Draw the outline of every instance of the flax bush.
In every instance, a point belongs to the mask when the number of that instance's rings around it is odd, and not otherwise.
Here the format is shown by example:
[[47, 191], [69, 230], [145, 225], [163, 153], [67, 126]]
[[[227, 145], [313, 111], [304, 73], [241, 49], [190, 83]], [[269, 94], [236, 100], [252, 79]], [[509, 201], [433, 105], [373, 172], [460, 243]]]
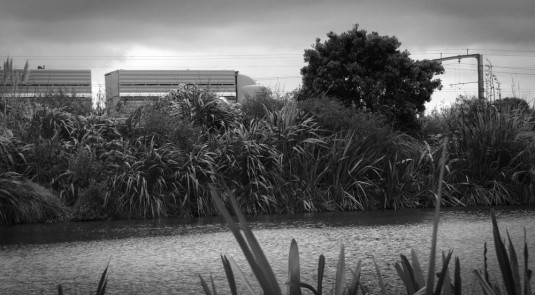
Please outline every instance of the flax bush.
[[68, 215], [68, 211], [56, 196], [53, 195], [49, 190], [38, 184], [24, 179], [21, 175], [12, 172], [0, 173], [0, 223], [4, 224], [8, 223], [22, 223], [45, 222], [65, 220]]
[[515, 187], [520, 187], [532, 186], [535, 179], [532, 168], [535, 163], [535, 138], [534, 125], [535, 121], [531, 114], [520, 110], [501, 112], [490, 103], [479, 101], [476, 108], [469, 104], [466, 110], [461, 104], [457, 120], [452, 121], [451, 129], [456, 132], [451, 144], [452, 156], [455, 160], [453, 167], [457, 174], [456, 183], [461, 186], [464, 193], [463, 202], [470, 205], [485, 204], [524, 203], [533, 197], [528, 195], [524, 196], [520, 195], [515, 197], [511, 193]]
[[282, 160], [283, 156], [276, 147], [273, 131], [265, 121], [252, 120], [247, 124], [240, 124], [233, 129], [228, 131], [219, 138], [218, 162], [216, 168], [219, 174], [224, 176], [227, 184], [236, 189], [239, 202], [245, 212], [255, 214], [278, 213], [277, 207], [281, 206], [285, 200], [279, 186], [285, 181], [282, 177], [283, 169]]

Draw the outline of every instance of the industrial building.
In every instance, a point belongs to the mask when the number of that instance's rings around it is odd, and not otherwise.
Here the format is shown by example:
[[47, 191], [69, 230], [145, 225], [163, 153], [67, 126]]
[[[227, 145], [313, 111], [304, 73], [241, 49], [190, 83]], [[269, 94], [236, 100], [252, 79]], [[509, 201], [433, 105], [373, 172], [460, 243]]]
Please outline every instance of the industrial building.
[[106, 107], [112, 111], [120, 103], [122, 111], [129, 112], [165, 94], [173, 89], [177, 89], [181, 84], [192, 85], [213, 92], [229, 101], [237, 102], [245, 99], [246, 95], [254, 94], [257, 87], [253, 79], [245, 75], [239, 74], [238, 71], [228, 70], [123, 70], [121, 69], [105, 74]]
[[91, 85], [91, 70], [71, 70], [49, 69], [31, 69], [26, 76], [27, 78], [22, 81], [22, 70], [13, 70], [10, 77], [4, 78], [4, 71], [0, 71], [0, 78], [5, 94], [12, 92], [19, 96], [28, 97], [37, 97], [60, 92], [69, 96], [90, 98], [92, 94]]

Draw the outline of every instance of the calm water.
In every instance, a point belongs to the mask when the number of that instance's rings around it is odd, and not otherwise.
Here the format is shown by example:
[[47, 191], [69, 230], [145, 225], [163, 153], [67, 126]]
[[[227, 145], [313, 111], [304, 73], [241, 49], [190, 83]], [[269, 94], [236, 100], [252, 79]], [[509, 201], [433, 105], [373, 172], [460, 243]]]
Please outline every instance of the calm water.
[[[234, 238], [220, 218], [204, 218], [192, 220], [163, 219], [154, 221], [121, 221], [5, 226], [0, 226], [0, 294], [57, 294], [57, 284], [62, 284], [66, 294], [85, 294], [96, 289], [101, 272], [110, 261], [108, 294], [202, 294], [199, 282], [199, 273], [207, 279], [212, 273], [221, 294], [229, 293], [220, 257], [221, 253], [233, 257], [246, 273], [250, 273], [245, 260]], [[410, 255], [410, 249], [416, 249], [424, 268], [428, 258], [433, 210], [406, 210], [399, 211], [310, 214], [286, 216], [270, 216], [251, 219], [253, 230], [279, 277], [279, 282], [285, 282], [287, 273], [287, 258], [291, 239], [295, 238], [299, 246], [301, 262], [302, 280], [315, 286], [318, 256], [323, 253], [327, 261], [325, 286], [330, 289], [341, 244], [346, 248], [346, 264], [353, 268], [359, 259], [363, 259], [363, 276], [373, 290], [376, 280], [371, 257], [372, 253], [376, 255], [388, 287], [392, 290], [400, 285], [393, 264], [399, 260], [399, 254]], [[447, 209], [442, 213], [439, 237], [439, 250], [453, 249], [460, 258], [466, 293], [470, 293], [472, 286], [472, 270], [483, 265], [483, 242], [489, 242], [489, 262], [492, 268], [496, 267], [493, 245], [489, 208]], [[530, 266], [535, 265], [535, 208], [507, 208], [497, 209], [498, 222], [504, 233], [508, 229], [520, 255], [525, 227], [528, 243], [531, 247]]]

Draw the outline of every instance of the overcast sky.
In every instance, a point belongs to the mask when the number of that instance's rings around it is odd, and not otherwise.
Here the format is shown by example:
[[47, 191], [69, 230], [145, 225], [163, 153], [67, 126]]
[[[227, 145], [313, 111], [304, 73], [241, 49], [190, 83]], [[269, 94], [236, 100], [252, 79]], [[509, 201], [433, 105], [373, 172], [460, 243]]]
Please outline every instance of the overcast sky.
[[[297, 88], [301, 82], [300, 68], [304, 66], [303, 53], [318, 37], [324, 40], [329, 31], [340, 33], [351, 29], [354, 24], [370, 32], [375, 31], [382, 35], [396, 36], [402, 43], [402, 49], [411, 52], [414, 59], [429, 59], [464, 54], [482, 53], [486, 63], [492, 63], [494, 72], [500, 81], [503, 96], [511, 96], [514, 87], [516, 96], [532, 100], [535, 96], [535, 0], [529, 0], [339, 0], [326, 1], [312, 0], [176, 0], [107, 0], [0, 0], [0, 57], [4, 60], [11, 55], [19, 68], [29, 59], [31, 69], [43, 64], [48, 69], [91, 69], [95, 93], [104, 82], [104, 74], [119, 69], [220, 69], [237, 70], [255, 79], [257, 83], [287, 91]], [[477, 70], [475, 58], [444, 62], [447, 74], [440, 76], [445, 88], [433, 96], [432, 106], [451, 102], [460, 94], [477, 94]]]

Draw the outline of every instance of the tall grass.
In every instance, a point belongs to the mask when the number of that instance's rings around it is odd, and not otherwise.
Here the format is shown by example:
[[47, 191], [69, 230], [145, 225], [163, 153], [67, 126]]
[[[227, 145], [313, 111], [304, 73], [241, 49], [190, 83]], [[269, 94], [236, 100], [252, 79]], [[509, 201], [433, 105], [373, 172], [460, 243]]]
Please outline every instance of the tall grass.
[[177, 182], [177, 186], [180, 190], [173, 195], [173, 202], [179, 201], [180, 207], [180, 211], [183, 216], [205, 216], [215, 214], [215, 209], [210, 199], [208, 185], [215, 183], [217, 180], [216, 168], [215, 166], [217, 153], [211, 150], [207, 144], [200, 144], [194, 146], [192, 150], [186, 155], [180, 166], [176, 169], [172, 175], [174, 180]]
[[477, 106], [465, 110], [461, 104], [459, 108], [458, 120], [451, 121], [451, 127], [456, 133], [451, 143], [452, 156], [455, 160], [453, 167], [457, 173], [455, 183], [459, 184], [459, 190], [463, 191], [462, 202], [468, 205], [485, 204], [528, 203], [534, 196], [524, 195], [515, 196], [511, 194], [515, 187], [520, 187], [532, 186], [535, 179], [531, 171], [535, 161], [535, 118], [530, 114], [519, 110], [502, 113], [495, 107], [489, 103], [482, 102]]
[[153, 141], [147, 144], [138, 141], [137, 143], [131, 146], [124, 146], [122, 151], [117, 151], [112, 155], [119, 158], [114, 161], [121, 160], [120, 166], [116, 168], [118, 173], [112, 176], [110, 181], [111, 187], [106, 197], [107, 203], [115, 209], [115, 213], [119, 216], [130, 218], [152, 218], [166, 215], [166, 208], [164, 200], [166, 193], [175, 190], [174, 183], [169, 181], [173, 174], [178, 168], [179, 164], [176, 153], [172, 150], [163, 147], [159, 148], [155, 147]]
[[14, 223], [28, 223], [57, 221], [66, 220], [69, 211], [63, 206], [58, 198], [45, 188], [33, 182], [25, 180], [17, 174], [8, 172], [0, 174], [0, 222], [5, 224]]
[[233, 129], [228, 131], [218, 138], [218, 174], [224, 177], [226, 183], [235, 189], [241, 207], [244, 212], [252, 214], [269, 213], [274, 213], [278, 212], [277, 208], [284, 204], [283, 192], [280, 188], [285, 181], [282, 177], [283, 170], [282, 155], [277, 148], [269, 125], [262, 121], [253, 120], [248, 124], [239, 124]]

